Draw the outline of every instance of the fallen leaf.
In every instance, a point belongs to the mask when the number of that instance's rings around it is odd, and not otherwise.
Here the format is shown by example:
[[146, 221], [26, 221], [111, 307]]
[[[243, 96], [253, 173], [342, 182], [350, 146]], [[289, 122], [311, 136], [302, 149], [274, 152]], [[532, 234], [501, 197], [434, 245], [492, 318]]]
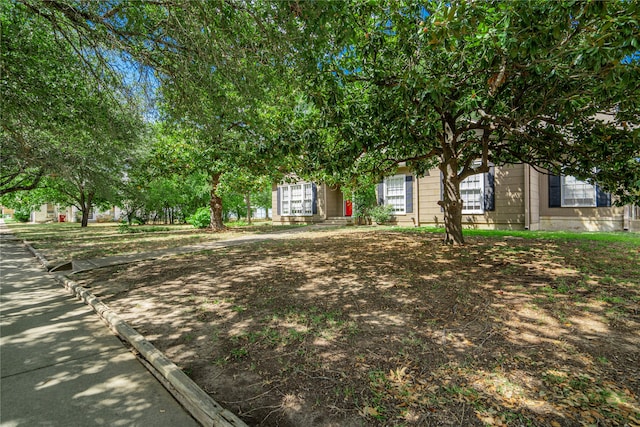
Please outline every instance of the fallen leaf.
[[377, 408], [368, 406], [365, 406], [362, 411], [364, 415], [366, 415], [374, 417], [379, 415]]

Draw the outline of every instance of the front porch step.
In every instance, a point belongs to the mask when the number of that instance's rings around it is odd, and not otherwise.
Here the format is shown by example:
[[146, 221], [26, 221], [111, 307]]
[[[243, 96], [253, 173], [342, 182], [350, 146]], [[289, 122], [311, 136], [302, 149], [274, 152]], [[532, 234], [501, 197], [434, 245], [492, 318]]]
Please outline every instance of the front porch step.
[[354, 221], [352, 217], [329, 217], [324, 221], [318, 224], [323, 225], [327, 225], [340, 226], [353, 225]]

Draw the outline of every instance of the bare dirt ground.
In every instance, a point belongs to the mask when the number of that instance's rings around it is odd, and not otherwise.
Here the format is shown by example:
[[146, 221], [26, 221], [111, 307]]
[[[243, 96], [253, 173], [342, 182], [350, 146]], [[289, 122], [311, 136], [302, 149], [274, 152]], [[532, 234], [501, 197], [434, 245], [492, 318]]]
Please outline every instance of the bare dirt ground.
[[249, 425], [272, 426], [447, 426], [489, 425], [530, 426], [640, 426], [640, 244], [482, 237], [469, 237], [465, 248], [442, 247], [440, 234], [372, 230], [363, 232], [329, 232], [300, 235], [286, 241], [271, 241], [84, 273], [77, 279], [164, 352], [216, 400], [242, 417]]

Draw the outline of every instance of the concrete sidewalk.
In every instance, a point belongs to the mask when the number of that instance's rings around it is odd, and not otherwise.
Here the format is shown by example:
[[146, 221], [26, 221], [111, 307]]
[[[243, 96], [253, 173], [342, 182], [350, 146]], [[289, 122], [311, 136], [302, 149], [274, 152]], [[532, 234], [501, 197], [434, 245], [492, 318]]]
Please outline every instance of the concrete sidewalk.
[[199, 425], [155, 378], [109, 330], [90, 308], [67, 293], [56, 280], [43, 269], [21, 243], [9, 233], [4, 223], [0, 224], [0, 426], [114, 426], [195, 426]]

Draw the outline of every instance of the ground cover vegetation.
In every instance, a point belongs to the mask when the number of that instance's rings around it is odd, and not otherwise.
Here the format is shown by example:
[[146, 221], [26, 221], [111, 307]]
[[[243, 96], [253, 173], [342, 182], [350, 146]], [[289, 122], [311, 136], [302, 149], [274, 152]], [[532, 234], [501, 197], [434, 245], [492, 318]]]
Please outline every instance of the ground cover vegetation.
[[640, 238], [610, 233], [606, 241], [563, 235], [529, 238], [476, 231], [466, 235], [466, 247], [441, 247], [442, 231], [357, 227], [347, 229], [308, 232], [285, 241], [273, 241], [177, 257], [168, 262], [153, 261], [84, 273], [77, 278], [163, 351], [213, 397], [252, 425], [328, 426], [333, 425], [453, 425], [566, 426], [583, 425], [630, 426], [640, 424], [640, 267]]
[[[76, 224], [70, 223], [48, 224], [29, 224], [9, 223], [12, 232], [44, 255], [51, 264], [56, 265], [71, 261], [153, 251], [168, 248], [174, 248], [242, 236], [248, 234], [268, 233], [275, 230], [270, 222], [257, 222], [250, 227], [244, 222], [230, 222], [226, 232], [213, 234], [202, 230], [195, 229], [190, 225], [134, 225], [110, 223], [91, 224], [85, 228], [79, 228]], [[278, 227], [277, 231], [283, 230]]]

